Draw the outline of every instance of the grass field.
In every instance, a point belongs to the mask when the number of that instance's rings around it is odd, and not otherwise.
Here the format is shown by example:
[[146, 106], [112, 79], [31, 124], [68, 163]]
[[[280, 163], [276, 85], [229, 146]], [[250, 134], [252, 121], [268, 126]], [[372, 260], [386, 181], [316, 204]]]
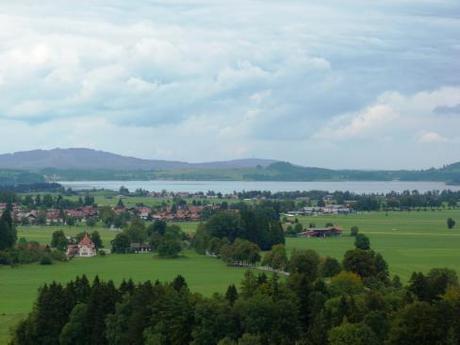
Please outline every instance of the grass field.
[[447, 229], [446, 220], [449, 216], [460, 221], [460, 210], [445, 210], [441, 211], [433, 211], [391, 212], [387, 214], [383, 212], [377, 212], [344, 216], [332, 216], [300, 217], [299, 221], [307, 225], [312, 222], [319, 226], [323, 226], [328, 222], [341, 226], [345, 231], [345, 235], [339, 238], [321, 239], [293, 238], [286, 239], [288, 249], [297, 248], [308, 248], [316, 250], [322, 255], [328, 255], [341, 259], [346, 250], [352, 248], [354, 239], [347, 235], [351, 226], [355, 225], [359, 227], [361, 233], [367, 234], [371, 241], [371, 247], [382, 254], [388, 263], [392, 274], [398, 274], [404, 281], [408, 280], [412, 272], [417, 271], [425, 272], [434, 267], [447, 267], [458, 270], [460, 266], [460, 226], [451, 230]]
[[[208, 295], [216, 291], [223, 292], [229, 283], [239, 283], [245, 270], [225, 266], [220, 260], [197, 255], [191, 251], [186, 251], [183, 258], [170, 260], [154, 258], [150, 255], [112, 255], [88, 259], [75, 259], [67, 263], [58, 263], [51, 266], [25, 265], [16, 268], [0, 267], [0, 344], [6, 343], [8, 338], [8, 329], [12, 326], [31, 309], [38, 287], [45, 282], [54, 280], [67, 281], [84, 273], [91, 277], [98, 274], [104, 279], [112, 279], [116, 282], [129, 277], [140, 282], [149, 279], [170, 280], [181, 273], [187, 280], [191, 289]], [[460, 227], [448, 231], [445, 220], [451, 216], [460, 224], [460, 210], [442, 210], [444, 211], [396, 212], [385, 213], [380, 212], [340, 216], [299, 217], [299, 221], [306, 225], [314, 223], [318, 226], [324, 226], [328, 221], [346, 229], [344, 236], [337, 238], [323, 239], [287, 238], [288, 251], [296, 248], [317, 250], [321, 255], [329, 255], [341, 259], [346, 250], [353, 248], [353, 238], [348, 236], [348, 229], [356, 224], [362, 233], [369, 235], [372, 248], [382, 253], [389, 264], [391, 273], [400, 275], [403, 280], [407, 281], [413, 271], [427, 271], [433, 267], [460, 268]], [[19, 229], [18, 237], [24, 237], [44, 243], [49, 243], [52, 232], [60, 228], [70, 235], [83, 231], [84, 227], [25, 227]], [[109, 247], [110, 241], [118, 232], [98, 227], [105, 245]], [[178, 223], [187, 232], [193, 232], [198, 223]]]

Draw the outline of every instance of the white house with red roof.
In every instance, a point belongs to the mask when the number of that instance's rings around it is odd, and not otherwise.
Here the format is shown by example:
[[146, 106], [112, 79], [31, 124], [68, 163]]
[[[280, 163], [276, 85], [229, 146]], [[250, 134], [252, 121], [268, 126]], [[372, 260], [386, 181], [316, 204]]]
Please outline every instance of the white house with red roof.
[[90, 238], [86, 232], [84, 236], [78, 244], [74, 244], [68, 245], [67, 250], [67, 256], [70, 257], [92, 257], [97, 255], [97, 252], [96, 247], [92, 240]]

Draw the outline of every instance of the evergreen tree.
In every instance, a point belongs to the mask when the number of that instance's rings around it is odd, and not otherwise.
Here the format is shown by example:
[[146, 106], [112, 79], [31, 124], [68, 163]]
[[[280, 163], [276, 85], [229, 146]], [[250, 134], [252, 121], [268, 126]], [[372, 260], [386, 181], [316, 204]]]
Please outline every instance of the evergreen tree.
[[3, 250], [11, 248], [14, 246], [17, 240], [17, 232], [11, 214], [10, 209], [7, 207], [0, 218], [0, 250]]
[[229, 305], [233, 305], [238, 298], [238, 292], [235, 286], [236, 285], [231, 284], [227, 289], [226, 293], [225, 294], [225, 299], [231, 304]]

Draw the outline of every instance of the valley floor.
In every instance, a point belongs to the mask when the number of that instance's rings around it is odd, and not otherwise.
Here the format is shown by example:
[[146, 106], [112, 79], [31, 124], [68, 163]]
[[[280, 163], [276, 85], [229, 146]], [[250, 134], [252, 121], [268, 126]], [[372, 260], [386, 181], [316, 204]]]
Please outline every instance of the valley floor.
[[[179, 274], [185, 277], [192, 291], [210, 295], [214, 292], [224, 292], [228, 285], [232, 283], [238, 284], [244, 273], [244, 269], [227, 267], [221, 260], [199, 255], [188, 249], [180, 259], [160, 259], [149, 254], [113, 255], [84, 259], [74, 259], [67, 263], [56, 263], [50, 266], [41, 266], [37, 264], [25, 265], [17, 267], [0, 267], [0, 344], [7, 343], [9, 329], [31, 309], [39, 287], [46, 282], [56, 280], [65, 282], [85, 273], [90, 279], [97, 274], [104, 280], [113, 279], [117, 284], [124, 278], [131, 278], [137, 281], [153, 280], [169, 281]], [[372, 248], [383, 254], [389, 265], [392, 274], [397, 274], [406, 282], [413, 271], [421, 271], [425, 272], [434, 267], [447, 267], [455, 269], [460, 268], [460, 226], [448, 231], [445, 220], [450, 216], [460, 222], [460, 210], [441, 210], [443, 211], [379, 212], [340, 216], [299, 217], [299, 221], [306, 225], [313, 222], [317, 226], [324, 226], [328, 221], [345, 229], [343, 237], [325, 239], [287, 238], [286, 243], [288, 250], [298, 249], [314, 249], [324, 256], [328, 255], [341, 259], [346, 250], [353, 248], [353, 238], [348, 235], [348, 229], [354, 225], [358, 226], [361, 232], [369, 236]], [[59, 227], [25, 227], [19, 229], [18, 236], [48, 244], [52, 233]], [[97, 227], [107, 247], [117, 232]], [[192, 233], [198, 223], [185, 223], [183, 229]], [[65, 232], [74, 234], [83, 230], [81, 227], [72, 228], [62, 227]]]

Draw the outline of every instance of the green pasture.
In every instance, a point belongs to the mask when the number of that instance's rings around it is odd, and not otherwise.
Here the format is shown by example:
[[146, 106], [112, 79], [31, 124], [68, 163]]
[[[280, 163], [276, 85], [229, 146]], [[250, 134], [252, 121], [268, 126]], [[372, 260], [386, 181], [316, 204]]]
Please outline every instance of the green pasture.
[[449, 216], [460, 222], [460, 210], [394, 212], [376, 212], [339, 216], [318, 216], [298, 217], [299, 221], [306, 226], [313, 222], [318, 228], [328, 223], [332, 223], [344, 229], [344, 235], [338, 238], [319, 239], [307, 238], [287, 238], [287, 245], [288, 249], [298, 248], [315, 250], [324, 256], [328, 255], [341, 259], [346, 251], [353, 247], [354, 238], [349, 236], [349, 229], [354, 225], [358, 226], [360, 232], [366, 234], [370, 239], [372, 248], [381, 253], [388, 263], [392, 274], [398, 274], [405, 282], [409, 279], [412, 272], [417, 271], [425, 272], [434, 267], [446, 267], [459, 270], [460, 266], [460, 223], [452, 230], [447, 229], [446, 221]]

